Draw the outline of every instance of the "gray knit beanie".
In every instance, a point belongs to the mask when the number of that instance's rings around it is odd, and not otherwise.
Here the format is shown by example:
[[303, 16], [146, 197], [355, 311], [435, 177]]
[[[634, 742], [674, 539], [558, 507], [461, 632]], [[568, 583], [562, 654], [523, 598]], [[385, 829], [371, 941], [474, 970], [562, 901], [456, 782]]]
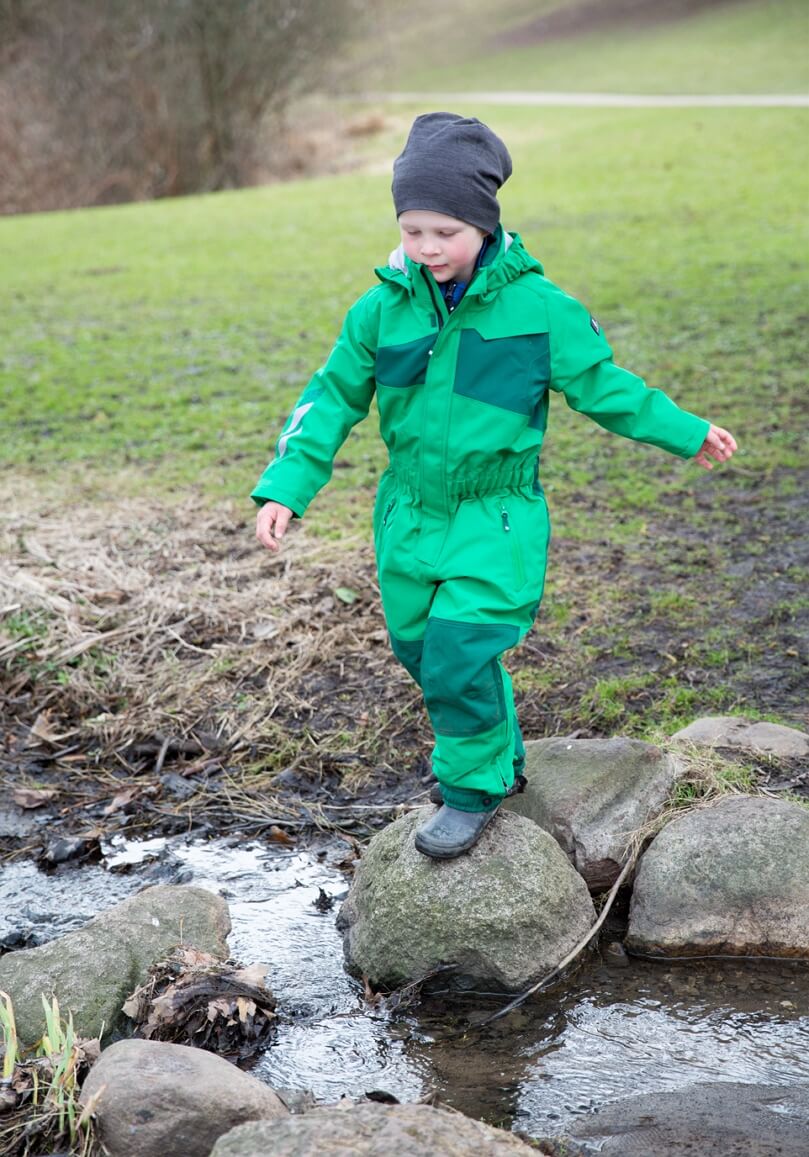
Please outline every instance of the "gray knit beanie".
[[476, 118], [466, 118], [446, 111], [417, 116], [401, 155], [394, 161], [392, 190], [396, 216], [408, 210], [429, 210], [455, 217], [491, 233], [496, 227], [501, 215], [496, 193], [512, 173], [512, 162], [505, 144], [494, 132]]

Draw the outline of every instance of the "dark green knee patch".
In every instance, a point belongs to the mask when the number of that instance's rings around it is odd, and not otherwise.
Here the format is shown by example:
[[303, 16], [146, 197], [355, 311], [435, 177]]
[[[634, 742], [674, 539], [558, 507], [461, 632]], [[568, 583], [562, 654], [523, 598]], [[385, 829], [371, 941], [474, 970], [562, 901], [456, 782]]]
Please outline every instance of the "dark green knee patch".
[[486, 732], [503, 722], [506, 716], [504, 691], [498, 661], [499, 655], [518, 642], [520, 631], [516, 626], [459, 622], [431, 617], [427, 623], [421, 667], [421, 680], [425, 701], [435, 733], [450, 737], [472, 736]]
[[390, 635], [391, 647], [394, 655], [421, 687], [421, 676], [422, 656], [424, 645], [423, 640], [413, 641], [400, 640]]

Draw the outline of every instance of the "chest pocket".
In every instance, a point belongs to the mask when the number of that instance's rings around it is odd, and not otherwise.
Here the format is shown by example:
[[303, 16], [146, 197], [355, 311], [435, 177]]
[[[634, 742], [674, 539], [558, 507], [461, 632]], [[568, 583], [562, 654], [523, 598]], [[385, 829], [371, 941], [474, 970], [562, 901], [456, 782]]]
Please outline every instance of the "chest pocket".
[[521, 414], [535, 414], [550, 381], [550, 357], [549, 334], [545, 332], [525, 332], [525, 326], [510, 333], [499, 326], [495, 337], [487, 334], [485, 322], [483, 318], [476, 321], [476, 328], [463, 329], [460, 336], [454, 390], [458, 394]]
[[378, 347], [376, 355], [375, 377], [378, 384], [396, 388], [405, 388], [424, 384], [430, 351], [435, 343], [436, 334], [432, 333], [426, 336], [404, 344]]

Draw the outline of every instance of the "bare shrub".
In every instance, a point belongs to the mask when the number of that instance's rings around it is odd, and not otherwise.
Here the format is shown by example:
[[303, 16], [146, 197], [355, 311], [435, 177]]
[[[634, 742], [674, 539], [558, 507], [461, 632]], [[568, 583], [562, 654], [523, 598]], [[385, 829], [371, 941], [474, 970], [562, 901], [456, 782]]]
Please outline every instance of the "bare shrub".
[[257, 149], [268, 118], [277, 117], [292, 97], [315, 86], [334, 82], [339, 66], [339, 47], [366, 25], [374, 0], [144, 0], [135, 6], [120, 0], [0, 0], [0, 211], [9, 212], [133, 200], [241, 186], [255, 181], [259, 172]]

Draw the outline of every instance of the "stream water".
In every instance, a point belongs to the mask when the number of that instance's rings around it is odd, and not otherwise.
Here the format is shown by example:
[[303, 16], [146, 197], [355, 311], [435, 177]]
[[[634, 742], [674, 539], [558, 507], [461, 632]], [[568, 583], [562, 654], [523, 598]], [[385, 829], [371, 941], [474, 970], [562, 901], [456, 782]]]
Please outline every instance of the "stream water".
[[[809, 972], [805, 963], [704, 960], [673, 965], [604, 953], [596, 954], [562, 986], [484, 1030], [447, 1042], [440, 1038], [457, 1023], [484, 1019], [500, 1002], [483, 994], [467, 994], [462, 1005], [435, 996], [414, 1010], [388, 1014], [365, 1003], [360, 986], [345, 974], [335, 916], [349, 883], [337, 865], [348, 849], [340, 840], [311, 851], [280, 849], [258, 843], [153, 840], [139, 843], [115, 842], [107, 847], [105, 864], [44, 874], [28, 862], [8, 864], [0, 872], [0, 945], [7, 948], [43, 942], [76, 927], [147, 883], [164, 881], [192, 883], [221, 893], [229, 903], [233, 928], [229, 942], [233, 956], [244, 964], [263, 962], [281, 1014], [278, 1036], [251, 1071], [276, 1088], [312, 1092], [318, 1101], [382, 1090], [408, 1102], [435, 1091], [444, 1102], [473, 1117], [540, 1136], [560, 1134], [598, 1106], [640, 1093], [673, 1090], [704, 1080], [788, 1086], [809, 1083]], [[336, 901], [326, 912], [315, 905], [322, 892]]]

